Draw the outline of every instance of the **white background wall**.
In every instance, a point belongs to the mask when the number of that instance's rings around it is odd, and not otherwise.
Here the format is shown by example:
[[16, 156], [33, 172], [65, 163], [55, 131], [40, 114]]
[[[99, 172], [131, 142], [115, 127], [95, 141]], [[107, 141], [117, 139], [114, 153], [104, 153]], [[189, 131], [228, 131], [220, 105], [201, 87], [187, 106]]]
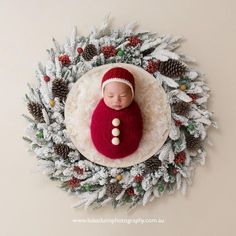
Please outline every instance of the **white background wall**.
[[[236, 112], [235, 101], [235, 54], [236, 30], [235, 1], [231, 0], [164, 0], [146, 0], [126, 1], [102, 0], [98, 1], [86, 0], [47, 0], [39, 0], [11, 1], [0, 0], [0, 69], [1, 133], [0, 194], [0, 218], [1, 222], [0, 235], [4, 236], [81, 235], [124, 235], [132, 234], [141, 235], [189, 235], [194, 236], [217, 235], [236, 235], [235, 224], [235, 171], [236, 161], [235, 148], [235, 116]], [[27, 89], [26, 82], [34, 82], [34, 73], [38, 61], [46, 62], [47, 57], [46, 49], [53, 46], [51, 39], [55, 37], [61, 44], [70, 34], [73, 26], [77, 25], [80, 34], [88, 34], [92, 25], [99, 26], [107, 13], [111, 14], [114, 28], [136, 20], [140, 26], [138, 30], [147, 30], [160, 33], [171, 33], [175, 35], [183, 35], [186, 39], [180, 50], [196, 58], [200, 70], [206, 74], [208, 83], [212, 91], [209, 107], [215, 113], [220, 130], [210, 130], [209, 137], [215, 146], [208, 148], [208, 154], [206, 166], [197, 169], [193, 184], [186, 197], [178, 193], [173, 196], [161, 200], [157, 200], [145, 207], [141, 207], [131, 214], [127, 214], [125, 210], [121, 209], [115, 211], [110, 207], [95, 211], [76, 210], [69, 207], [77, 200], [61, 190], [45, 176], [40, 173], [35, 173], [36, 160], [35, 156], [27, 152], [28, 145], [21, 140], [25, 127], [25, 122], [21, 116], [26, 110], [22, 98]], [[160, 218], [166, 222], [162, 224], [125, 225], [117, 224], [86, 224], [72, 223], [73, 219], [88, 218]]]

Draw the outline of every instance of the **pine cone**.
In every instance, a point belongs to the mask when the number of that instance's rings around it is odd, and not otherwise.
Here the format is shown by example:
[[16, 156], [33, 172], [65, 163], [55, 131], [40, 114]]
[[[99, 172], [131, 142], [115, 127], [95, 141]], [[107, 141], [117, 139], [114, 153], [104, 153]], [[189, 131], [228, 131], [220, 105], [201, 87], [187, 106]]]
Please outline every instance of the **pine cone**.
[[52, 84], [52, 92], [54, 97], [57, 97], [61, 99], [65, 99], [66, 98], [69, 91], [68, 87], [65, 81], [61, 79], [55, 79]]
[[63, 157], [64, 158], [66, 158], [70, 151], [70, 149], [67, 145], [63, 144], [56, 144], [52, 147], [54, 147], [54, 150], [56, 154]]
[[111, 183], [107, 184], [106, 193], [107, 196], [110, 197], [115, 198], [121, 193], [122, 189], [121, 185], [117, 182], [113, 183]]
[[154, 171], [158, 170], [161, 165], [161, 161], [156, 157], [153, 157], [151, 158], [146, 161], [145, 162], [145, 168], [144, 172], [147, 174], [148, 173], [154, 172]]
[[202, 141], [200, 137], [196, 138], [192, 135], [188, 134], [186, 136], [186, 143], [187, 149], [189, 149], [191, 151], [196, 151], [200, 148], [201, 148]]
[[159, 72], [164, 75], [171, 78], [180, 77], [184, 75], [186, 71], [186, 66], [182, 64], [182, 63], [177, 60], [171, 59], [170, 59], [167, 61], [161, 62], [159, 68]]
[[190, 106], [189, 103], [182, 101], [178, 101], [180, 102], [175, 103], [173, 107], [174, 112], [179, 115], [183, 116], [187, 116], [190, 110]]
[[97, 56], [97, 50], [95, 46], [96, 45], [90, 44], [88, 44], [84, 49], [83, 54], [82, 52], [82, 56], [86, 61], [90, 61], [96, 54]]
[[30, 113], [35, 119], [36, 120], [39, 122], [44, 122], [44, 119], [42, 111], [42, 105], [38, 103], [34, 102], [30, 102], [27, 107], [28, 107], [28, 109]]

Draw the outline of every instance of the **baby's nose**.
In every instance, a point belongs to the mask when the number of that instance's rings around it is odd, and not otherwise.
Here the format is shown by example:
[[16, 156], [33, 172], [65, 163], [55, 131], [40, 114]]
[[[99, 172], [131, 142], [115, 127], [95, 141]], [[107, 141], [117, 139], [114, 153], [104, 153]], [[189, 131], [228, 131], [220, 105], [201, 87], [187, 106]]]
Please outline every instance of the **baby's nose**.
[[120, 101], [122, 99], [118, 96], [116, 96], [115, 99], [115, 101]]

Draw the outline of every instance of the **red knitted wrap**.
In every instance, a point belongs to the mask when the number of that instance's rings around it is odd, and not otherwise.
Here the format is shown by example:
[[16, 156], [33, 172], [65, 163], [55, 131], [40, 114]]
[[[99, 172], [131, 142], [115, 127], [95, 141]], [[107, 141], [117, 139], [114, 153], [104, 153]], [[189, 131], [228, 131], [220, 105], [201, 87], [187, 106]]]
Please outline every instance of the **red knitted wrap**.
[[[94, 111], [92, 115], [90, 126], [91, 136], [94, 145], [99, 152], [109, 158], [114, 159], [118, 159], [123, 158], [128, 156], [136, 151], [139, 145], [143, 132], [143, 122], [141, 113], [140, 109], [138, 105], [134, 100], [129, 106], [123, 109], [119, 110], [115, 110], [107, 106], [102, 98], [99, 102]], [[111, 141], [114, 136], [112, 134], [112, 129], [117, 127], [120, 131], [119, 137], [120, 141], [120, 145], [114, 145]], [[120, 125], [116, 127], [112, 124], [112, 120], [117, 117], [120, 121]]]

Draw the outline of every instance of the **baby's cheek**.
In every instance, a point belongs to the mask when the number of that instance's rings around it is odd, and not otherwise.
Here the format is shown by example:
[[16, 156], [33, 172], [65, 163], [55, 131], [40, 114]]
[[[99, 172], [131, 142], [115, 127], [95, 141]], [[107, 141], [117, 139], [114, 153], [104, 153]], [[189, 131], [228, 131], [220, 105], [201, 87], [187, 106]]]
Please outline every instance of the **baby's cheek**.
[[127, 98], [127, 102], [130, 103], [132, 102], [132, 97], [131, 96]]

